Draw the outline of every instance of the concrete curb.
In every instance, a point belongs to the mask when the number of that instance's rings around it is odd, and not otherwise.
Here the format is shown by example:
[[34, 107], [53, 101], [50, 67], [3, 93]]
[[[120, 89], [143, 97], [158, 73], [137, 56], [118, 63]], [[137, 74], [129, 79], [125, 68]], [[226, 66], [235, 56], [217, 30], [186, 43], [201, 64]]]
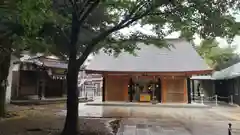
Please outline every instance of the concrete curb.
[[[42, 105], [53, 104], [64, 103], [68, 100], [66, 99], [45, 99], [43, 100], [13, 100], [9, 103], [16, 105]], [[80, 98], [79, 99], [79, 103], [84, 103], [88, 102], [93, 101], [92, 99]]]

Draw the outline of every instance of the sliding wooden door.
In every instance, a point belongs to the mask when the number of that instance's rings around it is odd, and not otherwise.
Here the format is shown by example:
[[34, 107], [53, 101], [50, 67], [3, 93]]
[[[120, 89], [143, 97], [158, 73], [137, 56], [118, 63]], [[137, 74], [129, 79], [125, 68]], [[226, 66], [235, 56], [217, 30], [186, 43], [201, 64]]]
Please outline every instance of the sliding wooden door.
[[165, 97], [165, 101], [169, 103], [181, 103], [185, 102], [185, 89], [184, 91], [185, 83], [185, 79], [167, 79], [166, 82]]

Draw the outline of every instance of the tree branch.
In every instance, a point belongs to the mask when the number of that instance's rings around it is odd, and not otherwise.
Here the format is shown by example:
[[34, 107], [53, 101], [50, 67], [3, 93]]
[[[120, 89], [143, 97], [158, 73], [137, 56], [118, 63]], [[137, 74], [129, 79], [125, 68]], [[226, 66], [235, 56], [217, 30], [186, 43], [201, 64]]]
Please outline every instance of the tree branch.
[[[128, 16], [118, 24], [111, 28], [99, 34], [99, 35], [92, 39], [92, 42], [89, 43], [82, 54], [80, 58], [77, 59], [77, 63], [79, 68], [87, 58], [88, 56], [92, 51], [97, 43], [104, 39], [112, 33], [119, 30], [129, 26], [130, 25], [134, 22], [148, 15], [149, 13], [150, 12], [156, 8], [158, 7], [156, 6], [153, 2], [151, 6], [147, 5], [146, 10], [141, 14], [137, 15], [133, 17], [131, 16], [136, 12], [138, 8], [132, 10]], [[147, 4], [149, 4], [148, 2]]]
[[77, 6], [76, 0], [69, 0], [69, 1], [71, 4], [76, 15], [79, 16], [78, 14], [78, 10], [79, 10]]
[[83, 4], [80, 9], [78, 6], [78, 4], [76, 0], [69, 0], [72, 5], [75, 13], [78, 18], [79, 26], [81, 26], [89, 15], [97, 6], [100, 2], [100, 0], [86, 0], [82, 3], [80, 1], [80, 5], [81, 4]]
[[61, 32], [66, 39], [69, 44], [70, 42], [69, 36], [67, 36], [67, 34], [63, 31], [65, 30], [61, 30], [63, 29], [59, 26], [57, 24], [56, 26]]
[[[126, 21], [123, 21], [121, 28], [121, 29], [126, 27], [133, 23], [134, 22], [144, 17], [145, 16], [149, 15], [150, 12], [156, 8], [156, 7], [153, 3], [150, 7], [150, 5], [147, 5], [146, 9], [147, 8], [143, 13], [142, 13], [131, 18], [126, 18]], [[143, 5], [150, 4], [146, 2], [146, 3], [141, 6], [134, 11], [137, 12], [137, 10], [144, 7], [145, 6]]]
[[84, 0], [79, 2], [81, 6], [80, 9], [82, 9], [78, 12], [81, 14], [83, 13], [85, 8], [88, 7], [89, 1], [91, 0]]
[[[145, 4], [146, 4], [148, 3], [142, 4], [140, 3], [142, 2], [138, 3], [137, 2], [136, 6], [132, 7], [134, 8], [129, 12], [129, 14], [124, 17], [125, 19], [121, 21], [118, 25], [119, 25], [123, 26], [124, 29], [124, 25], [127, 21], [128, 21], [134, 18], [136, 18], [137, 15], [135, 15], [135, 17], [133, 15], [138, 12], [141, 8], [143, 8]], [[134, 22], [133, 20], [132, 23]], [[126, 25], [128, 25], [127, 23]]]
[[[87, 8], [84, 13], [84, 11], [81, 11], [83, 12], [79, 14], [82, 16], [79, 16], [79, 20], [78, 18], [80, 25], [79, 23], [80, 27], [82, 23], [83, 25], [83, 23], [89, 15], [97, 6], [100, 2], [100, 0], [95, 0], [93, 1], [89, 1], [90, 4], [92, 4], [88, 7]], [[85, 8], [84, 6], [83, 9]]]
[[94, 38], [90, 44], [88, 44], [81, 56], [81, 57], [77, 59], [77, 64], [79, 68], [87, 58], [89, 54], [90, 54], [97, 43], [106, 37], [113, 32], [118, 30], [120, 29], [119, 25], [118, 25], [114, 26], [115, 27], [109, 29], [104, 32], [103, 32], [100, 34], [95, 38]]
[[123, 28], [127, 27], [135, 21], [136, 21], [147, 15], [151, 10], [153, 8], [148, 8], [148, 10], [141, 15], [137, 16], [132, 18], [130, 22], [129, 20], [128, 22], [129, 18], [126, 18], [117, 25], [116, 25], [113, 27], [109, 29], [104, 32], [101, 33], [93, 39], [92, 38], [92, 42], [88, 44], [85, 50], [82, 54], [80, 58], [77, 59], [78, 67], [80, 67], [82, 63], [86, 60], [88, 56], [92, 51], [96, 44], [105, 38], [110, 34], [114, 32]]
[[140, 2], [135, 4], [134, 5], [134, 6], [130, 12], [129, 11], [128, 15], [125, 15], [125, 19], [123, 20], [126, 20], [127, 18], [127, 20], [131, 18], [134, 13], [136, 13], [136, 11], [140, 9], [143, 5], [139, 5], [142, 3]]

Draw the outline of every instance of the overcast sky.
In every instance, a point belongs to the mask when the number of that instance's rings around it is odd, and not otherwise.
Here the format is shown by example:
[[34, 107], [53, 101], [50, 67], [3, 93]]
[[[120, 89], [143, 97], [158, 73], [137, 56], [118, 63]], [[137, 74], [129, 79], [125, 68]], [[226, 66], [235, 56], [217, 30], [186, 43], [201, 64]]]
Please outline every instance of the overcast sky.
[[[140, 25], [136, 25], [135, 27], [128, 28], [121, 30], [122, 32], [127, 34], [128, 33], [130, 32], [128, 31], [132, 31], [139, 30], [147, 34], [151, 34], [151, 31], [149, 29], [151, 28], [147, 27], [141, 27]], [[236, 52], [239, 53], [240, 53], [240, 36], [236, 36], [234, 39], [233, 43], [231, 44], [236, 45], [237, 45], [237, 49]], [[217, 37], [217, 41], [221, 44], [218, 44], [222, 47], [224, 47], [228, 45], [226, 41], [226, 40], [218, 38]], [[180, 34], [179, 32], [175, 32], [170, 35], [166, 37], [168, 38], [177, 38], [181, 35]], [[195, 44], [199, 44], [201, 41], [202, 40], [198, 37], [196, 37], [195, 41], [194, 39]], [[237, 15], [236, 18], [236, 20], [240, 22], [240, 15]]]

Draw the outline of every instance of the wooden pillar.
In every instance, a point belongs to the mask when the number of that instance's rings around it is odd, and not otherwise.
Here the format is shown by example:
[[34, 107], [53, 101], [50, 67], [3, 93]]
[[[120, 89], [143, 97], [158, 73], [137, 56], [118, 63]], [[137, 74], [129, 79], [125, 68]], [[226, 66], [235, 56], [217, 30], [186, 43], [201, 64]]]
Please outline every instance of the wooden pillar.
[[216, 95], [217, 93], [215, 87], [216, 87], [215, 80], [211, 80], [213, 81], [213, 95]]
[[[64, 97], [64, 85], [63, 80], [60, 80], [61, 82], [60, 81], [61, 85], [61, 97]], [[78, 92], [78, 97], [79, 95], [79, 90], [77, 90]], [[78, 88], [78, 87], [77, 86], [77, 88]]]
[[38, 97], [40, 100], [45, 99], [45, 88], [46, 86], [44, 81], [42, 80], [41, 79], [38, 83]]
[[64, 78], [63, 83], [63, 97], [66, 97], [67, 95], [67, 89], [66, 84], [66, 80]]
[[195, 89], [194, 80], [190, 81], [192, 82], [192, 100], [195, 101]]
[[39, 72], [38, 70], [38, 80], [37, 78], [38, 83], [38, 87], [37, 92], [40, 100], [43, 99], [45, 99], [45, 95], [46, 83], [47, 80], [45, 80], [46, 78], [44, 74], [44, 71], [40, 70]]
[[158, 103], [159, 101], [161, 104], [162, 100], [161, 97], [162, 99], [162, 94], [161, 83], [161, 79], [159, 77], [157, 80], [157, 84], [156, 88], [158, 92], [157, 93], [158, 97], [157, 95], [158, 99]]
[[21, 94], [21, 68], [19, 67], [18, 75], [17, 84], [16, 97], [17, 98], [19, 98], [20, 93], [19, 95], [20, 92]]
[[128, 87], [129, 101], [132, 102], [133, 100], [133, 82], [132, 78], [130, 78], [128, 86]]
[[[39, 100], [40, 99], [41, 100], [42, 97], [41, 97], [41, 93], [43, 93], [41, 92], [42, 91], [41, 72], [39, 70], [36, 71], [37, 72], [37, 79], [36, 80], [37, 82], [36, 82], [36, 94], [37, 94]], [[41, 93], [40, 92], [41, 92]]]
[[44, 80], [42, 84], [42, 99], [45, 99], [45, 95], [46, 85], [46, 80]]
[[187, 88], [188, 102], [190, 105], [191, 101], [191, 83], [190, 85], [191, 81], [190, 83], [190, 78], [187, 78]]
[[105, 77], [103, 77], [103, 81], [102, 92], [102, 102], [105, 102]]

